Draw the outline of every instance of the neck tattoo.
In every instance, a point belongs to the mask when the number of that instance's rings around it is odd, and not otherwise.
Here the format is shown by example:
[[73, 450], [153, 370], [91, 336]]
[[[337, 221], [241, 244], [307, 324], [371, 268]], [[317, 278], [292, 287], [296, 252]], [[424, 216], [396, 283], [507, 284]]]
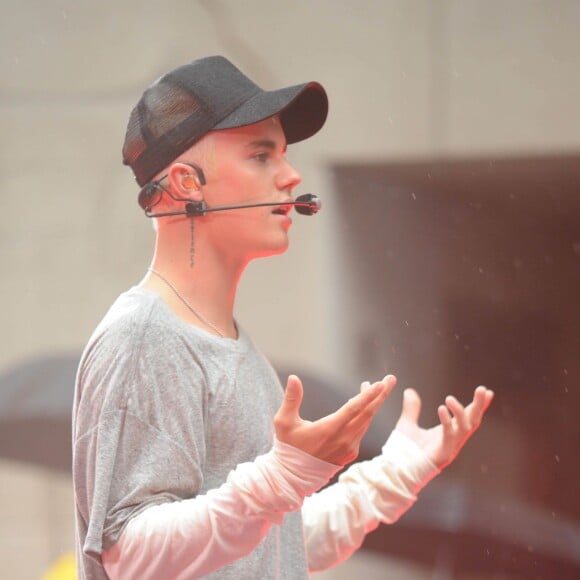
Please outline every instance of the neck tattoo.
[[225, 338], [225, 336], [217, 327], [204, 317], [195, 309], [190, 305], [187, 301], [179, 292], [173, 284], [164, 276], [153, 268], [149, 268], [148, 271], [160, 278], [174, 293], [179, 300], [204, 324], [208, 327], [212, 329], [216, 334], [222, 338]]
[[190, 217], [190, 236], [191, 234], [190, 247], [189, 255], [190, 263], [190, 268], [193, 268], [194, 264], [195, 255], [194, 238], [194, 219]]

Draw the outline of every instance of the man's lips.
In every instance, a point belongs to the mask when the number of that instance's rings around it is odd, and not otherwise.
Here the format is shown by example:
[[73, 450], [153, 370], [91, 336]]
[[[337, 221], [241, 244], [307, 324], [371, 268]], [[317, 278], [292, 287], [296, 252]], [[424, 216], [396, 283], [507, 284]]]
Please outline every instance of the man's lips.
[[273, 214], [287, 216], [291, 210], [292, 206], [280, 206], [272, 211]]
[[292, 200], [285, 200], [285, 201], [280, 203], [282, 204], [276, 207], [272, 210], [273, 215], [274, 214], [287, 216], [289, 214], [293, 207], [294, 206], [290, 204]]

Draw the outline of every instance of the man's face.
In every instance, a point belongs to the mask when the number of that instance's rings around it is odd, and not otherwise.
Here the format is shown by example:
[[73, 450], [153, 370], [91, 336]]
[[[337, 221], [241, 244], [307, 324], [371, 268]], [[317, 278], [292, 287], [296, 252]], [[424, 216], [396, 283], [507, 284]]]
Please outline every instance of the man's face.
[[[279, 121], [275, 117], [255, 124], [240, 128], [217, 131], [212, 134], [213, 144], [212, 159], [205, 170], [207, 183], [203, 189], [203, 196], [209, 206], [233, 205], [291, 201], [291, 192], [301, 181], [300, 176], [285, 158], [286, 140]], [[210, 213], [206, 217], [206, 231], [211, 235], [213, 245], [230, 254], [239, 254], [243, 260], [283, 252], [288, 246], [288, 231], [292, 222], [289, 214], [291, 206], [281, 207], [260, 207]]]

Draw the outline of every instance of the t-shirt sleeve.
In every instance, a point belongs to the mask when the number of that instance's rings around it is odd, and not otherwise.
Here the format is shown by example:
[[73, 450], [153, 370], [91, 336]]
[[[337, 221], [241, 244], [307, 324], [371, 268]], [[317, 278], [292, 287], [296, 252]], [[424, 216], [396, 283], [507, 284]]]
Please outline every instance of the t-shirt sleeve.
[[170, 335], [165, 337], [162, 330], [150, 324], [137, 327], [131, 325], [115, 327], [95, 340], [83, 358], [79, 372], [74, 423], [74, 440], [73, 463], [78, 524], [85, 537], [82, 551], [96, 558], [115, 543], [129, 520], [151, 505], [194, 497], [203, 485], [202, 468], [205, 457], [205, 379], [193, 352], [177, 355]]
[[75, 461], [85, 466], [83, 475], [78, 478], [79, 486], [85, 489], [87, 494], [86, 509], [82, 516], [87, 524], [87, 532], [84, 551], [94, 556], [111, 546], [116, 542], [129, 519], [135, 516], [151, 505], [193, 497], [200, 488], [202, 480], [199, 467], [193, 458], [161, 432], [127, 410], [119, 410], [106, 413], [95, 427], [76, 443]]

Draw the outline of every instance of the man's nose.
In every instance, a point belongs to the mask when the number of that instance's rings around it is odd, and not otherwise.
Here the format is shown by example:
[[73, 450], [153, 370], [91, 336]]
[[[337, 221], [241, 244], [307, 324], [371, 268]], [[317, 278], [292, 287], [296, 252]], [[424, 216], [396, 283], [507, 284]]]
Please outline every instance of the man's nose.
[[302, 179], [300, 174], [292, 165], [289, 161], [285, 160], [284, 159], [282, 168], [279, 175], [277, 186], [279, 190], [284, 190], [291, 191], [297, 186], [301, 183]]

